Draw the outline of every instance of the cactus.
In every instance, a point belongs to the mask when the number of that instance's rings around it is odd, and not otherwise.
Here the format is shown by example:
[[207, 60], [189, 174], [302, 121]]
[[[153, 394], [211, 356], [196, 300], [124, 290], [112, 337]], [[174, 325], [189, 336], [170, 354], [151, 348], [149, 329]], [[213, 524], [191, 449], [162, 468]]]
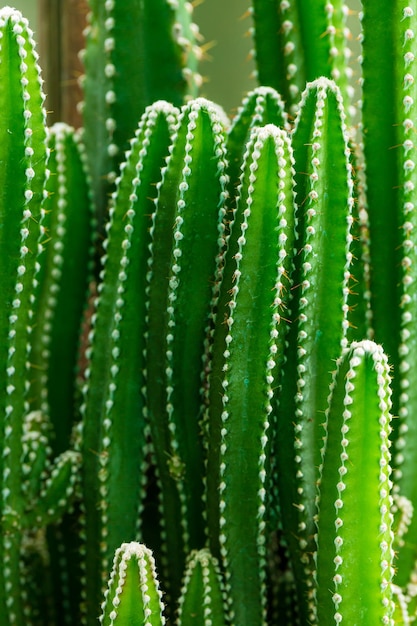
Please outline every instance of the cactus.
[[[316, 564], [317, 568], [317, 615], [319, 624], [361, 621], [365, 623], [381, 623], [392, 624], [393, 605], [391, 584], [394, 570], [392, 519], [391, 473], [389, 448], [391, 395], [388, 361], [381, 348], [369, 340], [351, 344], [337, 363], [326, 415], [322, 466], [320, 471], [318, 503], [318, 530]], [[364, 475], [368, 479], [363, 483]]]
[[[195, 70], [199, 51], [195, 24], [191, 22], [192, 4], [183, 0], [160, 0], [152, 3], [133, 0], [127, 4], [124, 0], [88, 0], [90, 10], [86, 35], [86, 48], [83, 54], [86, 72], [82, 81], [84, 92], [83, 114], [85, 129], [85, 142], [93, 185], [95, 204], [101, 221], [106, 210], [106, 195], [117, 174], [117, 169], [145, 107], [160, 99], [165, 99], [177, 106], [181, 105], [186, 94], [196, 95], [196, 83], [200, 82]], [[125, 51], [125, 41], [129, 41], [129, 55]]]
[[[309, 84], [302, 98], [293, 136], [294, 154], [297, 171], [298, 233], [296, 264], [294, 272], [294, 297], [290, 306], [293, 319], [287, 349], [287, 361], [282, 370], [282, 392], [278, 398], [277, 419], [277, 462], [279, 493], [283, 528], [293, 560], [293, 567], [305, 580], [306, 587], [300, 593], [299, 605], [307, 595], [311, 597], [313, 566], [310, 556], [314, 551], [315, 485], [320, 456], [321, 440], [320, 424], [326, 408], [334, 356], [347, 343], [348, 313], [347, 299], [349, 287], [351, 252], [350, 254], [353, 192], [347, 133], [344, 124], [344, 113], [340, 92], [332, 81], [324, 78]], [[292, 473], [290, 481], [285, 470], [291, 464]], [[289, 439], [293, 442], [292, 449], [284, 443]], [[302, 178], [299, 172], [307, 173]], [[334, 308], [329, 316], [329, 307]]]
[[[85, 566], [85, 578], [87, 602], [87, 615], [95, 615], [104, 587], [113, 554], [124, 538], [133, 541], [136, 537], [145, 458], [145, 423], [142, 416], [144, 404], [142, 394], [144, 362], [143, 358], [146, 309], [144, 297], [146, 281], [152, 190], [160, 174], [160, 168], [167, 153], [176, 113], [172, 106], [162, 102], [151, 106], [145, 112], [139, 125], [115, 192], [108, 225], [108, 238], [104, 244], [106, 255], [103, 259], [102, 280], [98, 291], [86, 355], [89, 360], [84, 387], [83, 422], [83, 488], [86, 496], [84, 500]], [[124, 488], [121, 493], [121, 476]]]
[[[265, 553], [269, 456], [273, 388], [282, 358], [287, 325], [285, 311], [290, 285], [288, 278], [292, 257], [294, 233], [293, 155], [286, 133], [273, 125], [253, 129], [245, 154], [238, 193], [236, 213], [226, 257], [213, 340], [212, 370], [210, 374], [209, 445], [207, 472], [207, 509], [209, 538], [214, 550], [220, 552], [226, 573], [231, 620], [235, 623], [262, 623], [265, 618]], [[258, 330], [253, 343], [244, 340], [245, 334], [256, 325]], [[257, 524], [245, 524], [248, 519], [257, 520]], [[241, 595], [247, 599], [243, 606], [239, 601]], [[276, 184], [268, 184], [272, 178]]]
[[104, 626], [139, 626], [143, 624], [147, 626], [163, 626], [165, 622], [163, 611], [162, 594], [160, 590], [153, 557], [151, 551], [142, 545], [135, 542], [124, 543], [116, 551], [108, 587], [102, 607], [103, 611], [99, 622]]
[[[198, 62], [204, 54], [191, 3], [184, 0], [90, 0], [84, 63], [83, 127], [76, 131], [61, 123], [48, 130], [42, 83], [32, 32], [19, 10], [0, 8], [0, 374], [0, 607], [3, 626], [94, 626], [99, 615], [102, 626], [177, 624], [181, 626], [321, 626], [329, 624], [413, 624], [417, 617], [417, 550], [415, 302], [415, 39], [417, 12], [416, 2], [363, 0], [361, 16], [341, 1], [254, 0], [250, 11], [259, 85], [245, 97], [231, 121], [219, 105], [203, 97]], [[354, 20], [361, 33], [360, 64], [353, 66], [349, 27]]]
[[223, 585], [218, 563], [206, 548], [199, 551], [193, 551], [189, 556], [184, 576], [182, 592], [179, 602], [178, 625], [183, 626], [191, 625], [210, 626], [226, 626]]

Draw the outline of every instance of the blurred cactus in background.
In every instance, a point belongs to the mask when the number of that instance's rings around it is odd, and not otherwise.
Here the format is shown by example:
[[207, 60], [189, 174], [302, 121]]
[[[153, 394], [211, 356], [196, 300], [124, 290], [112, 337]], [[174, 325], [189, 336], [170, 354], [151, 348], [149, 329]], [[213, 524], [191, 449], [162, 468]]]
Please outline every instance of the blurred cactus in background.
[[[246, 8], [258, 84], [244, 97], [231, 120], [219, 104], [205, 98], [200, 62], [207, 53], [189, 1], [176, 0], [89, 0], [83, 66], [80, 129], [61, 122], [48, 124], [43, 83], [32, 30], [20, 11], [7, 5], [0, 9], [0, 290], [0, 447], [1, 508], [0, 602], [1, 626], [163, 626], [301, 626], [411, 624], [417, 621], [417, 420], [416, 305], [415, 142], [415, 82], [417, 7], [412, 2], [363, 0], [360, 12], [336, 1], [255, 0]], [[350, 28], [362, 34], [356, 43]]]

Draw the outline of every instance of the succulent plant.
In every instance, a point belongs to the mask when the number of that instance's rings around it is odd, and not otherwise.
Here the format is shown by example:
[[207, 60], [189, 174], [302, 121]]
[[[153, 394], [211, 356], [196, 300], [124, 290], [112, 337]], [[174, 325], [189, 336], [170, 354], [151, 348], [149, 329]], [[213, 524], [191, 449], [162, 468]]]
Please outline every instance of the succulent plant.
[[[245, 97], [232, 120], [218, 104], [203, 98], [198, 63], [203, 53], [191, 3], [184, 0], [90, 0], [83, 75], [83, 127], [77, 131], [61, 122], [48, 129], [41, 75], [31, 29], [19, 11], [8, 6], [0, 8], [0, 416], [0, 610], [4, 626], [94, 625], [197, 626], [323, 626], [343, 624], [413, 624], [417, 618], [417, 429], [415, 403], [415, 185], [415, 40], [417, 8], [412, 2], [363, 0], [360, 16], [339, 1], [254, 0], [250, 11], [259, 85]], [[352, 64], [350, 24], [361, 29], [360, 64]]]

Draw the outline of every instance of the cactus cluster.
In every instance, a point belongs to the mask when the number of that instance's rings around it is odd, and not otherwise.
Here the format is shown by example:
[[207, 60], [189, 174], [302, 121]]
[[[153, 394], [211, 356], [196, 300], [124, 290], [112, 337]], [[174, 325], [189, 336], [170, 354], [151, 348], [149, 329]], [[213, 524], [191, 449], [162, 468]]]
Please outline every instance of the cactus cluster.
[[[231, 120], [220, 106], [202, 97], [198, 62], [203, 53], [191, 3], [184, 0], [89, 0], [90, 14], [85, 35], [82, 128], [75, 130], [62, 122], [48, 128], [41, 72], [30, 25], [16, 8], [0, 7], [0, 610], [2, 626], [163, 626], [328, 626], [332, 624], [407, 625], [417, 621], [417, 505], [416, 339], [415, 108], [417, 5], [403, 0], [363, 0], [360, 15], [335, 0], [253, 0], [250, 12], [259, 86], [247, 95]], [[363, 30], [356, 62], [348, 24], [354, 19]]]

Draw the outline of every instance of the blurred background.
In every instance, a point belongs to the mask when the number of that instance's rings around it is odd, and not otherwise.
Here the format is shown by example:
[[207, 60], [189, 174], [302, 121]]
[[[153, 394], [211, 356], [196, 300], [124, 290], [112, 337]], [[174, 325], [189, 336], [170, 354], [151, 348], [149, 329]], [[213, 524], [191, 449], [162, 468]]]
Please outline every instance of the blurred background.
[[[207, 52], [207, 58], [201, 65], [201, 72], [205, 80], [201, 95], [215, 101], [223, 106], [228, 114], [232, 114], [239, 105], [244, 94], [256, 85], [253, 75], [254, 65], [250, 57], [252, 42], [249, 32], [252, 24], [247, 12], [251, 0], [194, 0], [195, 10], [195, 21], [199, 25]], [[8, 0], [29, 19], [37, 41], [39, 41], [42, 30], [42, 15], [59, 5], [60, 0], [28, 0]], [[76, 13], [80, 0], [67, 0], [66, 4]], [[360, 0], [350, 0], [349, 4], [354, 11], [359, 11]], [[46, 61], [41, 58], [40, 62], [43, 69]], [[0, 6], [8, 3], [0, 1]], [[354, 27], [354, 19], [350, 25]], [[48, 94], [48, 84], [45, 90]], [[358, 31], [356, 26], [355, 38]]]

